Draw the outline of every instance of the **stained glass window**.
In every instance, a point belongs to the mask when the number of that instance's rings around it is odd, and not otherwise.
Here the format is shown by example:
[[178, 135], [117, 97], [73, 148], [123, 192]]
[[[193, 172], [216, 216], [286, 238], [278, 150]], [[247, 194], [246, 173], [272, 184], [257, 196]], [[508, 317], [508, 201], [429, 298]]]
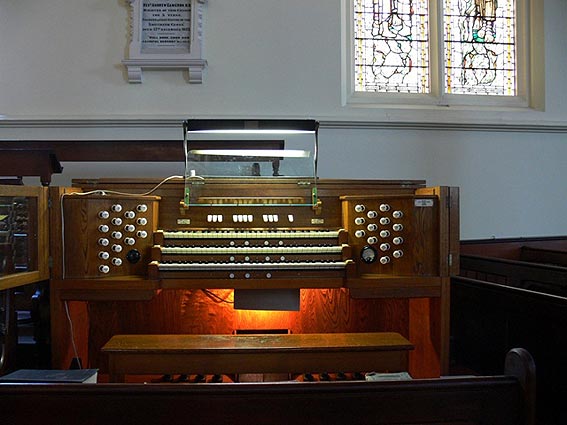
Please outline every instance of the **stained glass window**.
[[516, 95], [515, 15], [514, 0], [445, 0], [444, 21], [445, 89], [446, 93], [486, 95]]
[[429, 65], [428, 6], [427, 1], [411, 0], [354, 0], [355, 36], [355, 90], [369, 92], [390, 92], [427, 93], [429, 89]]
[[[442, 75], [444, 94], [499, 95], [515, 96], [517, 92], [516, 25], [515, 0], [437, 0], [443, 15], [443, 26], [439, 29], [434, 23], [440, 21], [435, 14], [438, 8], [429, 9], [430, 0], [352, 0], [354, 23], [354, 91], [359, 92], [427, 93], [432, 91], [432, 76]], [[432, 63], [430, 57], [438, 58], [444, 63]], [[432, 45], [432, 40], [440, 40], [439, 45]]]

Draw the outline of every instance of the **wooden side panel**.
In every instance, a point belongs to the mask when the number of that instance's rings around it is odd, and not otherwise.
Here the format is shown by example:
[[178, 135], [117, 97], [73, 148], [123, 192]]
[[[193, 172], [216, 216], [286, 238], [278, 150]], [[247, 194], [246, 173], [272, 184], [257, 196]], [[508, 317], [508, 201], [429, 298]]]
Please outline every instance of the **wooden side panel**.
[[458, 187], [449, 187], [449, 194], [450, 198], [449, 205], [449, 252], [451, 257], [450, 272], [451, 277], [459, 274], [460, 258], [460, 251], [461, 247], [460, 240], [460, 191]]
[[51, 279], [62, 279], [63, 275], [63, 261], [64, 257], [63, 252], [63, 227], [62, 214], [63, 210], [62, 205], [62, 200], [65, 194], [80, 192], [82, 190], [75, 188], [51, 187], [49, 189], [49, 197], [51, 205], [49, 212], [49, 221], [50, 225], [49, 238], [49, 249], [52, 260], [51, 269]]
[[460, 213], [459, 188], [440, 186], [417, 189], [415, 194], [426, 195], [433, 195], [438, 197], [440, 207], [438, 211], [439, 215], [439, 260], [440, 276], [448, 276], [458, 274], [459, 266], [460, 240]]
[[86, 302], [68, 301], [62, 301], [58, 294], [58, 290], [52, 288], [50, 297], [51, 309], [51, 328], [52, 368], [57, 369], [68, 369], [73, 359], [78, 357], [82, 362], [84, 367], [88, 358], [88, 349], [89, 319], [88, 306]]

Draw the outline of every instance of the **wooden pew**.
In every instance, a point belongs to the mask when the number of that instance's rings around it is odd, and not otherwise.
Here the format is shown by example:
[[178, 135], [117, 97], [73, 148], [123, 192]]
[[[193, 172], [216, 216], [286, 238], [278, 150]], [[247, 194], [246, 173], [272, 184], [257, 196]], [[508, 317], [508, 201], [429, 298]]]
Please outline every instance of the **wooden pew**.
[[493, 257], [480, 256], [476, 255], [465, 255], [461, 254], [460, 261], [460, 276], [470, 278], [543, 293], [567, 297], [567, 267], [562, 267], [555, 265], [530, 262]]
[[451, 297], [451, 328], [452, 342], [451, 353], [453, 362], [481, 374], [491, 374], [499, 370], [501, 356], [511, 347], [520, 345], [527, 348], [533, 356], [538, 367], [538, 382], [537, 401], [538, 419], [544, 424], [567, 424], [567, 413], [562, 406], [567, 397], [567, 364], [564, 360], [564, 354], [567, 350], [567, 298], [489, 282], [455, 276], [452, 280]]
[[567, 250], [563, 250], [525, 246], [521, 246], [520, 261], [554, 265], [562, 267], [567, 267]]
[[224, 384], [104, 384], [0, 385], [0, 416], [2, 423], [58, 425], [78, 424], [85, 425], [134, 424], [138, 425], [215, 424], [321, 424], [449, 424], [534, 425], [534, 404], [535, 366], [528, 352], [522, 349], [513, 349], [506, 357], [505, 374], [497, 376], [447, 378], [417, 380], [370, 382], [340, 382]]
[[534, 248], [552, 249], [557, 250], [567, 251], [567, 236], [554, 236], [552, 237], [542, 237], [489, 239], [471, 240], [465, 240], [460, 242], [460, 249], [462, 254], [469, 255], [480, 255], [490, 257], [503, 258], [515, 260], [521, 260], [521, 248], [527, 246]]
[[562, 406], [563, 400], [567, 399], [567, 365], [563, 359], [567, 348], [567, 236], [556, 237], [469, 241], [461, 242], [460, 276], [451, 280], [451, 356], [453, 362], [482, 374], [490, 374], [498, 370], [500, 357], [511, 347], [522, 346], [529, 350], [538, 366], [538, 392], [537, 399], [539, 419], [543, 424], [567, 424], [567, 415]]

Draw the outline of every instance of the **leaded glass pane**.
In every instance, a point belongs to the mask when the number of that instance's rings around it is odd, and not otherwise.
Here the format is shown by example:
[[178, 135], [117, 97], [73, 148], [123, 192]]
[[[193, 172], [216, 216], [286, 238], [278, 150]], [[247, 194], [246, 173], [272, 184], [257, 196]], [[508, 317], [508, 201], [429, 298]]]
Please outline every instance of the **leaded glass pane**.
[[354, 0], [355, 91], [364, 92], [428, 93], [430, 89], [429, 51], [428, 53], [429, 34], [428, 0]]
[[445, 74], [445, 93], [485, 95], [516, 95], [516, 48], [515, 25], [515, 0], [444, 0]]

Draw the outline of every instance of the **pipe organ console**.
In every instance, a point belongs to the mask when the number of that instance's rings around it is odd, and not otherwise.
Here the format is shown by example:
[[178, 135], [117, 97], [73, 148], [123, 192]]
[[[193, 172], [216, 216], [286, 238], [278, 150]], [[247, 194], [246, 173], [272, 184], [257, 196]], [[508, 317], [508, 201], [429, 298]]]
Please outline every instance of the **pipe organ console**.
[[[223, 182], [211, 182], [211, 192], [231, 188], [241, 191], [261, 189], [267, 196], [249, 203], [241, 198], [230, 200], [234, 205], [223, 204], [229, 200], [220, 193], [210, 205], [185, 208], [163, 209], [161, 203], [174, 204], [167, 193], [159, 196], [113, 196], [111, 188], [124, 183], [110, 181], [90, 182], [83, 192], [64, 194], [62, 201], [64, 279], [100, 279], [134, 276], [160, 282], [160, 287], [249, 288], [354, 287], [363, 282], [381, 281], [389, 277], [426, 278], [442, 276], [452, 253], [442, 251], [449, 243], [449, 222], [443, 222], [442, 206], [448, 205], [440, 187], [435, 194], [423, 193], [419, 182], [403, 182], [404, 186], [413, 185], [416, 189], [399, 188], [400, 194], [377, 194], [384, 186], [389, 191], [403, 184], [393, 182], [365, 181], [352, 182], [358, 187], [350, 195], [347, 181], [323, 181], [318, 184], [322, 202], [316, 211], [308, 206], [272, 205], [277, 192], [296, 190], [296, 182], [282, 182], [274, 189], [272, 181], [257, 181], [253, 183]], [[168, 184], [168, 193], [177, 186], [178, 198], [182, 197], [182, 182]]]
[[[194, 291], [247, 290], [302, 290], [302, 306], [298, 316], [289, 316], [285, 325], [292, 333], [393, 331], [403, 333], [416, 347], [410, 358], [415, 376], [438, 376], [448, 365], [449, 278], [458, 268], [458, 189], [449, 187], [426, 187], [424, 180], [334, 180], [317, 178], [316, 146], [310, 151], [302, 147], [303, 139], [271, 142], [268, 150], [258, 149], [266, 140], [247, 140], [238, 155], [231, 140], [226, 151], [217, 143], [207, 152], [205, 140], [193, 149], [187, 134], [201, 132], [201, 123], [185, 125], [186, 175], [159, 182], [146, 179], [102, 179], [74, 180], [72, 188], [50, 188], [52, 202], [51, 221], [53, 348], [54, 366], [65, 367], [75, 354], [68, 347], [67, 313], [89, 318], [83, 326], [81, 357], [92, 357], [91, 366], [99, 368], [101, 346], [115, 333], [194, 333], [225, 333], [240, 326], [234, 314], [219, 310], [226, 295], [213, 294], [215, 306], [210, 306]], [[328, 291], [323, 298], [342, 306], [331, 314], [306, 310], [330, 307], [316, 307], [319, 291]], [[176, 312], [176, 322], [162, 322], [162, 317], [170, 317], [175, 304], [191, 319], [184, 325]], [[95, 316], [107, 307], [99, 302], [119, 302], [103, 320]], [[247, 123], [242, 131], [262, 129], [260, 122]], [[233, 317], [232, 324], [223, 324], [220, 317]], [[308, 123], [302, 130], [317, 130]], [[364, 311], [355, 311], [365, 302]], [[262, 327], [255, 318], [250, 323]], [[199, 301], [193, 306], [187, 299]], [[131, 322], [140, 319], [145, 325]]]

